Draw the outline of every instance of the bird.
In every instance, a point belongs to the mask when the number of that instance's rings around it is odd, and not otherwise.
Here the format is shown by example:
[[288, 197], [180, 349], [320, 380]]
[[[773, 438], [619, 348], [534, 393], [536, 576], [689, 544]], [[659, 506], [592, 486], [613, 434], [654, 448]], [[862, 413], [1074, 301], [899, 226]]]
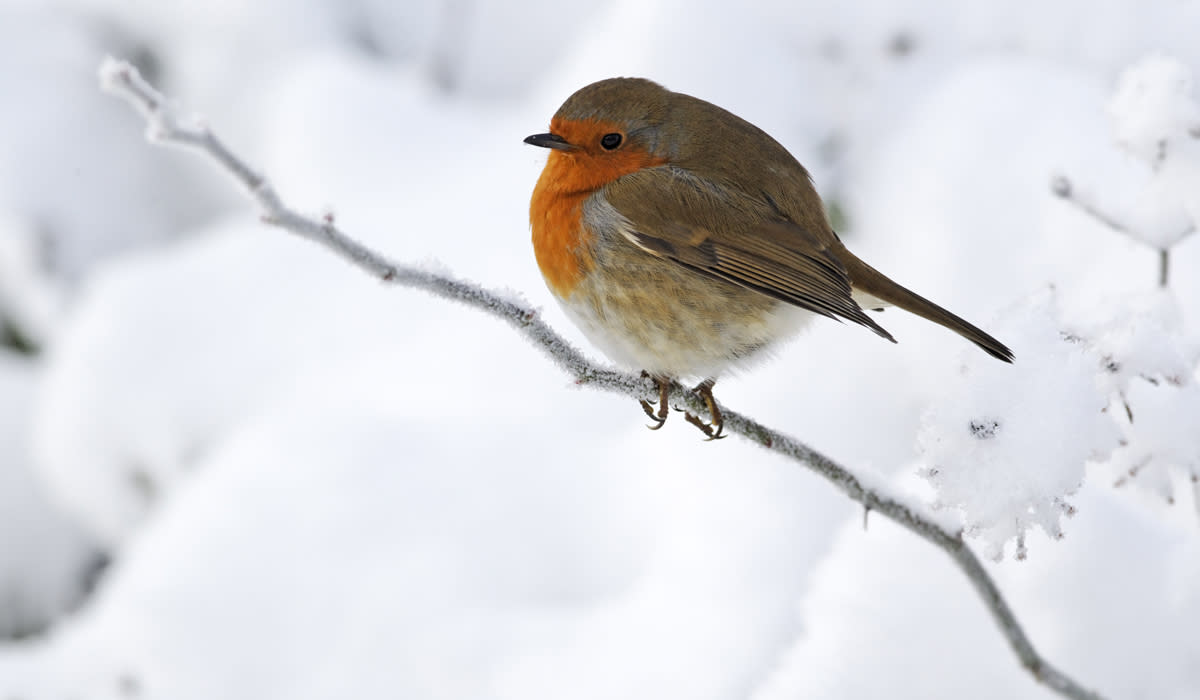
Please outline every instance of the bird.
[[656, 430], [667, 421], [669, 387], [673, 380], [700, 378], [695, 390], [709, 413], [708, 421], [687, 411], [686, 418], [711, 440], [723, 437], [724, 418], [712, 392], [718, 376], [750, 365], [817, 316], [855, 323], [894, 343], [896, 339], [865, 312], [896, 306], [954, 331], [1000, 361], [1014, 362], [1012, 350], [986, 332], [895, 282], [850, 252], [835, 233], [808, 171], [780, 143], [755, 125], [710, 102], [668, 89], [646, 78], [618, 77], [593, 82], [570, 95], [552, 117], [548, 132], [528, 136], [523, 142], [550, 150], [530, 200], [530, 222], [535, 259], [549, 290], [586, 338], [613, 361], [651, 378], [657, 389], [657, 401], [638, 400]]

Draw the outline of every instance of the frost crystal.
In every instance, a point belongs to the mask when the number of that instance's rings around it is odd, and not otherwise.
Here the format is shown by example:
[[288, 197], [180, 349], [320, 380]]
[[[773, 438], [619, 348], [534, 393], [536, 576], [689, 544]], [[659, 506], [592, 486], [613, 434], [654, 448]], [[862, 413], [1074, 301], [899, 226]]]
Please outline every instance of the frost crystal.
[[1162, 213], [1182, 210], [1189, 223], [1152, 226], [1137, 226], [1131, 233], [1153, 247], [1166, 250], [1196, 228], [1200, 218], [1200, 106], [1194, 94], [1192, 74], [1186, 66], [1177, 60], [1161, 55], [1153, 55], [1125, 69], [1107, 108], [1117, 142], [1132, 155], [1148, 164], [1153, 173], [1146, 190], [1146, 205], [1166, 220], [1173, 218]]
[[1119, 431], [1105, 412], [1108, 399], [1097, 379], [1100, 358], [1089, 347], [1062, 329], [1051, 298], [1047, 295], [1015, 310], [997, 326], [999, 335], [1012, 344], [1018, 363], [1009, 366], [973, 356], [947, 389], [947, 394], [924, 414], [918, 440], [927, 464], [926, 476], [937, 491], [939, 505], [960, 510], [969, 533], [982, 539], [990, 556], [1000, 558], [1008, 541], [1016, 540], [1018, 558], [1024, 557], [1024, 533], [1035, 524], [1052, 537], [1061, 537], [1060, 519], [1072, 511], [1066, 500], [1083, 482], [1085, 462], [1106, 457], [1118, 444]]
[[1126, 69], [1119, 79], [1117, 88], [1107, 108], [1118, 143], [1131, 153], [1152, 164], [1160, 163], [1172, 147], [1190, 140], [1200, 127], [1200, 107], [1193, 94], [1193, 82], [1190, 70], [1180, 61], [1161, 55], [1152, 55]]

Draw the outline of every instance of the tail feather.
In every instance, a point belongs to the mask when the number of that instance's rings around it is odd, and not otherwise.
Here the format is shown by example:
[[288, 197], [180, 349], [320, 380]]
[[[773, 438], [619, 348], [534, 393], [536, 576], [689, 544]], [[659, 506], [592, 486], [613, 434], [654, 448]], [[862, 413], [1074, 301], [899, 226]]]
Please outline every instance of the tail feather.
[[961, 318], [893, 281], [843, 248], [837, 254], [845, 266], [854, 289], [865, 293], [931, 321], [957, 333], [978, 346], [989, 355], [1005, 362], [1013, 362], [1014, 356], [1011, 350], [995, 338]]

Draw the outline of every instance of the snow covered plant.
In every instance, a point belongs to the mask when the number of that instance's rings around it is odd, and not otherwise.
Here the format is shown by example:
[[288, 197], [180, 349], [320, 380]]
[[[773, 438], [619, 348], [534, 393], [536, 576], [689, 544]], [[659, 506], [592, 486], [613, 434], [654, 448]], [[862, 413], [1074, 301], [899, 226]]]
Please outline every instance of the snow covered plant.
[[[996, 330], [1016, 348], [1022, 372], [1010, 372], [969, 358], [941, 401], [925, 413], [919, 441], [939, 506], [958, 509], [969, 532], [982, 540], [989, 555], [998, 560], [1012, 541], [1017, 559], [1026, 557], [1026, 532], [1035, 525], [1054, 538], [1063, 536], [1062, 519], [1075, 511], [1066, 499], [1082, 485], [1089, 463], [1094, 476], [1111, 478], [1115, 485], [1136, 484], [1172, 505], [1181, 484], [1190, 484], [1200, 508], [1200, 384], [1197, 380], [1200, 340], [1184, 323], [1186, 307], [1198, 300], [1177, 297], [1169, 276], [1170, 251], [1200, 223], [1200, 107], [1187, 66], [1170, 58], [1154, 54], [1124, 71], [1107, 108], [1118, 146], [1127, 154], [1128, 167], [1142, 169], [1143, 188], [1125, 205], [1100, 206], [1062, 175], [1053, 181], [1053, 192], [1106, 225], [1159, 252], [1158, 285], [1148, 271], [1143, 292], [1094, 298], [1089, 306], [1064, 313], [1053, 288], [1011, 308]], [[1104, 191], [1103, 183], [1091, 183], [1087, 191]]]

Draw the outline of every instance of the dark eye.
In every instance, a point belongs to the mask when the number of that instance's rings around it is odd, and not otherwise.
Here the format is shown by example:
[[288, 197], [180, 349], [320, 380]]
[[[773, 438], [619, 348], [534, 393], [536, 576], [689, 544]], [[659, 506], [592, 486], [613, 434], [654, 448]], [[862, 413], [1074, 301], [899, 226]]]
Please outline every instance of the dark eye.
[[620, 133], [608, 133], [603, 136], [600, 141], [600, 145], [606, 150], [613, 150], [617, 148], [621, 145], [623, 138]]

